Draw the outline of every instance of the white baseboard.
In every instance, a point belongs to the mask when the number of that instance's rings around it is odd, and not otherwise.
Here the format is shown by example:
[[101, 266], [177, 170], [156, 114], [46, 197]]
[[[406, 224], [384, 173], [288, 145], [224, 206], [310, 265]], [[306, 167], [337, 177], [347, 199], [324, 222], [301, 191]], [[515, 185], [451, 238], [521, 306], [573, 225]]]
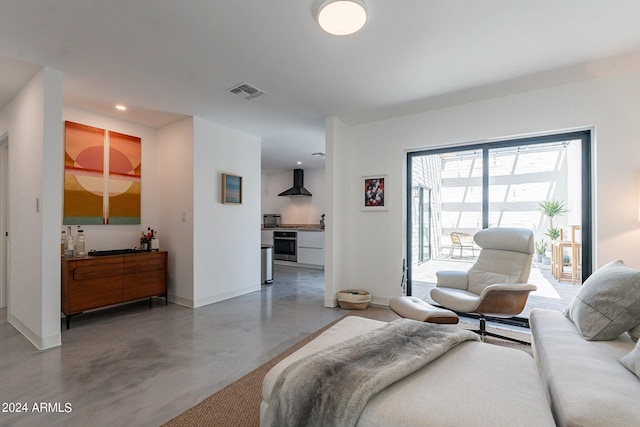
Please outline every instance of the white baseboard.
[[229, 299], [259, 290], [260, 290], [260, 287], [248, 286], [250, 287], [239, 288], [232, 291], [225, 292], [198, 299], [199, 300], [194, 301], [194, 308], [195, 308], [226, 300]]
[[339, 305], [336, 297], [328, 298], [325, 297], [324, 302], [324, 306], [330, 308], [334, 308]]
[[294, 267], [311, 269], [324, 270], [324, 265], [306, 264], [296, 262], [279, 260], [274, 260], [274, 264], [277, 265], [287, 266]]
[[9, 323], [39, 350], [46, 350], [52, 348], [57, 347], [62, 345], [60, 332], [56, 334], [46, 337], [42, 337], [33, 331], [22, 322], [14, 316], [8, 313], [7, 319]]
[[168, 301], [188, 308], [194, 308], [194, 303], [192, 299], [185, 298], [177, 296], [173, 294], [168, 294]]

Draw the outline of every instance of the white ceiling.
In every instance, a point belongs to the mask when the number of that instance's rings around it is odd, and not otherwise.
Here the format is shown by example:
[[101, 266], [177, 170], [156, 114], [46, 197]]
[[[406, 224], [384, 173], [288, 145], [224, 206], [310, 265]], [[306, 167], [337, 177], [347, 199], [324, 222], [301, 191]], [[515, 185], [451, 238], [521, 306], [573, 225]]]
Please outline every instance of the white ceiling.
[[[0, 108], [4, 108], [26, 81], [43, 65], [64, 72], [64, 102], [69, 105], [117, 117], [157, 128], [187, 116], [197, 116], [263, 138], [263, 170], [323, 167], [324, 160], [310, 154], [324, 151], [324, 119], [332, 115], [351, 125], [502, 95], [602, 76], [640, 65], [640, 0], [447, 0], [366, 0], [370, 17], [363, 31], [341, 38], [323, 33], [315, 22], [314, 10], [320, 0], [135, 0], [1, 0], [0, 11]], [[226, 90], [245, 81], [266, 92], [263, 96], [248, 101]], [[112, 107], [118, 102], [130, 106], [126, 113], [117, 113]]]

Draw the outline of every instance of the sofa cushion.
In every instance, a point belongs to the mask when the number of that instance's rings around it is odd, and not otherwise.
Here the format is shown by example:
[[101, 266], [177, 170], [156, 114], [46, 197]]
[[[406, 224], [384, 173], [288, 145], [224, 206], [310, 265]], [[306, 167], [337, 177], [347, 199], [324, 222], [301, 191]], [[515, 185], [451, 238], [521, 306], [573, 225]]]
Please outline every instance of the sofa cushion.
[[639, 341], [640, 337], [640, 323], [633, 328], [628, 331], [628, 333], [635, 342]]
[[566, 311], [565, 315], [572, 320], [583, 336], [589, 340], [611, 340], [634, 327], [640, 322], [640, 271], [625, 266], [621, 259], [607, 264], [595, 272], [586, 280]]
[[539, 309], [533, 309], [530, 315], [530, 321], [533, 343], [534, 357], [538, 365], [541, 375], [547, 384], [557, 425], [571, 427], [599, 427], [603, 426], [636, 427], [640, 425], [640, 411], [638, 411], [638, 396], [640, 396], [640, 381], [620, 363], [620, 359], [629, 353], [636, 344], [624, 333], [614, 340], [602, 341], [591, 341], [585, 340], [573, 323], [558, 311]]
[[622, 364], [633, 373], [640, 378], [640, 342], [638, 342], [632, 351], [621, 359]]

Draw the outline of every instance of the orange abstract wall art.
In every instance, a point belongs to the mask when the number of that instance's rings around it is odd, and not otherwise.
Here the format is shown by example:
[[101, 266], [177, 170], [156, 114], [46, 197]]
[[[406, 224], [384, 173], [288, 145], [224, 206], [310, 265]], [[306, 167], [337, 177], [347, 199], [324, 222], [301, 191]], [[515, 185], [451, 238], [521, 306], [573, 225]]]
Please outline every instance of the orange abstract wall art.
[[67, 121], [65, 125], [65, 164], [64, 187], [64, 208], [63, 221], [64, 225], [119, 224], [140, 224], [141, 166], [141, 139], [139, 138]]
[[140, 224], [141, 175], [141, 140], [140, 138], [109, 131], [109, 165], [108, 188], [108, 224]]

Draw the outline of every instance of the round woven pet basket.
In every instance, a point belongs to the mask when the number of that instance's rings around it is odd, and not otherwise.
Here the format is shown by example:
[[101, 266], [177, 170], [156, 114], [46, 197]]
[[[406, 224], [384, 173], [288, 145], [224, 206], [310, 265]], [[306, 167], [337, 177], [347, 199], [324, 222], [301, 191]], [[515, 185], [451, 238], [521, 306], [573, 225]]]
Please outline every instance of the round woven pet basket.
[[353, 309], [362, 310], [367, 308], [371, 300], [371, 296], [369, 292], [362, 290], [357, 290], [354, 289], [350, 290], [346, 290], [337, 292], [337, 299], [340, 307], [344, 309]]

